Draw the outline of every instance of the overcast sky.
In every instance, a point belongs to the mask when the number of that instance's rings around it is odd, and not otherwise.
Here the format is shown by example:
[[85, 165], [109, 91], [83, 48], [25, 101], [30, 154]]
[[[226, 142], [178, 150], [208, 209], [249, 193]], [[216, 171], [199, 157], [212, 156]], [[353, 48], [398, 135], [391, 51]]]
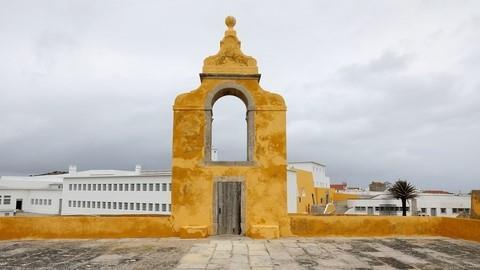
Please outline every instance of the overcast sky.
[[[282, 94], [287, 102], [288, 157], [290, 161], [312, 160], [325, 163], [332, 182], [347, 182], [352, 185], [366, 186], [372, 180], [394, 181], [399, 178], [413, 182], [417, 187], [469, 191], [480, 186], [480, 1], [284, 1], [99, 1], [2, 1], [0, 5], [0, 175], [21, 175], [67, 169], [69, 164], [76, 164], [79, 170], [94, 169], [133, 169], [136, 163], [147, 169], [169, 169], [171, 161], [172, 106], [175, 96], [198, 87], [203, 58], [216, 53], [225, 28], [224, 17], [231, 14], [237, 18], [236, 28], [244, 53], [257, 59], [262, 76], [261, 87]], [[228, 138], [243, 133], [234, 120], [244, 116], [242, 105], [234, 97], [222, 99], [214, 109], [215, 124], [224, 126], [224, 132], [214, 136], [221, 157], [230, 158], [243, 145]]]

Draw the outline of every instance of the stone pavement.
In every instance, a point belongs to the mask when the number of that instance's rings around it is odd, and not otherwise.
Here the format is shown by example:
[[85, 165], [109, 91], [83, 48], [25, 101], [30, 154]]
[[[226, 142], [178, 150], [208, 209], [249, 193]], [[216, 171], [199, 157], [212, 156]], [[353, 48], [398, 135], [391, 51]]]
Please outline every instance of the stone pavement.
[[237, 237], [213, 237], [199, 240], [184, 240], [176, 238], [65, 240], [0, 241], [0, 269], [175, 269], [310, 269], [480, 269], [480, 243], [439, 237], [426, 238], [287, 238], [276, 240], [255, 240]]
[[177, 269], [298, 269], [480, 269], [480, 244], [466, 241], [435, 237], [435, 238], [291, 238], [276, 240], [252, 240], [243, 238], [225, 239], [214, 239], [206, 243], [195, 243], [188, 253], [181, 259]]

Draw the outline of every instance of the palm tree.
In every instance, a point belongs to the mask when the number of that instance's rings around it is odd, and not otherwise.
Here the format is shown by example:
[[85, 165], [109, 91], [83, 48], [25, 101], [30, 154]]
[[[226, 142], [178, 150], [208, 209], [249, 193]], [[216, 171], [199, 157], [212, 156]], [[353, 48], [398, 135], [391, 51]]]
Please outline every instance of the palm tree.
[[397, 180], [388, 190], [393, 197], [397, 199], [401, 199], [402, 203], [402, 212], [403, 216], [406, 216], [406, 202], [408, 199], [412, 199], [416, 197], [416, 189], [412, 184], [402, 180]]

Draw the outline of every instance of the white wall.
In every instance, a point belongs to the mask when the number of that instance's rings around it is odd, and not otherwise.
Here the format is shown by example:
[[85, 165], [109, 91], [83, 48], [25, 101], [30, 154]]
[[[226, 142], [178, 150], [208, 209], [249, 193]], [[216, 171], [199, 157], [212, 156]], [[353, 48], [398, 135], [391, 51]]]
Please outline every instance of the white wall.
[[288, 164], [290, 168], [291, 167], [311, 172], [312, 174], [314, 183], [313, 183], [315, 187], [324, 188], [329, 188], [330, 186], [330, 178], [326, 176], [326, 167], [323, 165], [313, 162], [293, 162]]
[[[74, 178], [64, 178], [62, 215], [96, 215], [103, 214], [107, 215], [112, 214], [171, 214], [171, 176], [110, 176], [100, 177]], [[135, 192], [130, 190], [133, 183]], [[98, 184], [102, 185], [100, 192], [98, 189]], [[128, 183], [128, 192], [124, 189]], [[83, 186], [79, 191], [79, 185]], [[137, 191], [137, 187], [140, 187], [140, 191]], [[146, 187], [147, 191], [143, 191], [144, 187]], [[125, 209], [126, 202], [128, 209]], [[105, 186], [107, 190], [102, 190]], [[132, 205], [134, 209], [129, 209]], [[122, 185], [122, 191], [119, 190]], [[75, 191], [75, 184], [77, 187]]]
[[[61, 197], [61, 190], [10, 190], [4, 189], [0, 191], [0, 195], [2, 198], [0, 205], [0, 210], [14, 210], [16, 207], [16, 200], [22, 200], [22, 210], [25, 212], [45, 214], [59, 214], [59, 201]], [[10, 204], [4, 204], [4, 200], [5, 196], [11, 196]], [[31, 203], [33, 198], [33, 204]]]
[[287, 170], [287, 205], [288, 213], [297, 213], [297, 199], [298, 193], [297, 195], [298, 190], [297, 185], [297, 178], [296, 173], [295, 171]]

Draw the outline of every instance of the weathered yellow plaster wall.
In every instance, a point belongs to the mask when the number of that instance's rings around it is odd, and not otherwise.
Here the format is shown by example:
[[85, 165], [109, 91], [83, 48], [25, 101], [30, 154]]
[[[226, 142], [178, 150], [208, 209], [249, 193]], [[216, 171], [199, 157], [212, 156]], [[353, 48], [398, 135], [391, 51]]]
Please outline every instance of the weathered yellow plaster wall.
[[361, 198], [359, 196], [355, 194], [351, 194], [338, 192], [335, 191], [333, 194], [333, 201], [335, 202], [348, 200], [353, 199], [357, 199]]
[[317, 204], [324, 205], [325, 205], [330, 202], [333, 202], [335, 191], [335, 189], [329, 188], [315, 188], [315, 192], [317, 200]]
[[[214, 234], [214, 215], [213, 210], [215, 181], [219, 177], [233, 177], [242, 180], [245, 187], [245, 233], [249, 236], [261, 238], [289, 234], [289, 224], [286, 207], [286, 107], [282, 96], [263, 90], [259, 85], [255, 60], [243, 54], [240, 50], [240, 44], [233, 29], [232, 19], [227, 18], [227, 29], [218, 54], [205, 59], [201, 85], [196, 89], [178, 96], [174, 102], [172, 180], [172, 213], [175, 231], [185, 231], [188, 227], [204, 228], [209, 235]], [[208, 162], [205, 155], [208, 101], [214, 91], [220, 89], [242, 89], [251, 97], [254, 123], [253, 157], [250, 162], [236, 165]], [[272, 234], [275, 227], [277, 232]]]
[[471, 217], [476, 219], [480, 219], [480, 190], [472, 190], [471, 195]]
[[291, 229], [293, 234], [299, 236], [340, 236], [344, 237], [353, 236], [360, 236], [364, 237], [373, 236], [404, 235], [438, 235], [438, 228], [441, 220], [439, 218], [419, 217], [364, 216], [360, 217], [346, 216], [296, 216], [291, 218]]
[[309, 214], [311, 211], [311, 207], [317, 200], [317, 199], [313, 182], [313, 176], [311, 172], [306, 171], [298, 169], [294, 169], [296, 173], [297, 179], [297, 189], [298, 193], [297, 200], [297, 213], [302, 214]]
[[480, 220], [476, 219], [451, 218], [441, 218], [441, 222], [439, 228], [439, 234], [446, 237], [457, 238], [468, 240], [476, 241], [480, 242]]
[[476, 241], [480, 241], [480, 220], [455, 218], [437, 217], [423, 217], [379, 216], [309, 216], [291, 215], [291, 230], [293, 235], [308, 237], [325, 237], [329, 236], [350, 237], [400, 236], [441, 236]]
[[58, 216], [56, 217], [0, 217], [0, 240], [17, 239], [57, 239], [80, 238], [116, 238], [147, 237], [172, 237], [178, 235], [173, 231], [170, 216], [106, 216], [102, 217], [94, 216]]

